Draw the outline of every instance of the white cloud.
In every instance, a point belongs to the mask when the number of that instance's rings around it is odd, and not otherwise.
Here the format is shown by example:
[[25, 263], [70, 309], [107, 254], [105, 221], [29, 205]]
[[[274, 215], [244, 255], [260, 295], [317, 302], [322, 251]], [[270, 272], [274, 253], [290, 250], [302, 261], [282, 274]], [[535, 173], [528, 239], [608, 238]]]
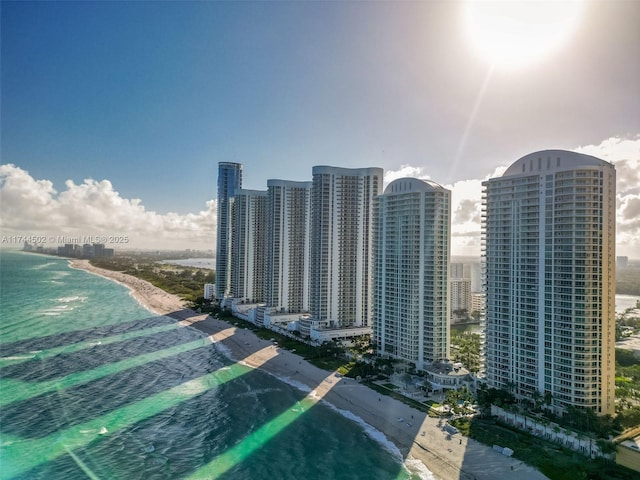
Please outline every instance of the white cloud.
[[216, 202], [212, 200], [206, 203], [205, 209], [195, 214], [180, 215], [175, 213], [160, 214], [145, 209], [140, 199], [123, 199], [108, 180], [99, 181], [88, 179], [78, 185], [69, 180], [65, 184], [66, 189], [58, 193], [49, 180], [36, 180], [26, 171], [12, 164], [0, 165], [0, 226], [3, 236], [43, 236], [55, 244], [45, 246], [56, 247], [58, 238], [69, 237], [128, 236], [128, 243], [108, 245], [115, 248], [184, 248], [215, 249], [215, 228]]
[[616, 216], [617, 226], [616, 239], [618, 255], [625, 255], [635, 258], [640, 258], [640, 134], [626, 138], [620, 137], [613, 137], [606, 140], [597, 145], [590, 145], [578, 147], [575, 151], [595, 156], [615, 164], [617, 184], [617, 209]]
[[397, 170], [389, 170], [384, 172], [384, 181], [385, 189], [388, 184], [397, 179], [402, 178], [416, 178], [426, 180], [432, 178], [427, 174], [425, 173], [423, 167], [416, 167], [408, 165], [403, 165]]

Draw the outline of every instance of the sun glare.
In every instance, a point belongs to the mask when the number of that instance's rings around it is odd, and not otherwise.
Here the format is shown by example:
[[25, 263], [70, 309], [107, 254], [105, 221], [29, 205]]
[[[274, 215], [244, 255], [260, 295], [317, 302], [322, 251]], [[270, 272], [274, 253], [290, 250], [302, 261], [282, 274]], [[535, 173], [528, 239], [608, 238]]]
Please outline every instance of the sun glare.
[[497, 68], [515, 68], [534, 63], [551, 54], [566, 43], [577, 27], [583, 10], [583, 2], [574, 0], [514, 1], [510, 0], [494, 1], [472, 0], [467, 3], [465, 10], [465, 26], [473, 47], [479, 55], [488, 60]]

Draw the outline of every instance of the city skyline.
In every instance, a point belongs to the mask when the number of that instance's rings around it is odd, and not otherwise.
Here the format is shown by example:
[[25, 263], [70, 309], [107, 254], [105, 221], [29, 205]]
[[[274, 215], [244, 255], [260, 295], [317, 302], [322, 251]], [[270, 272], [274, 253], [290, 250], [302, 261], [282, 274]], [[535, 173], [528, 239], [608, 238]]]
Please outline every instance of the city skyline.
[[584, 2], [580, 16], [561, 44], [544, 58], [511, 68], [492, 67], [488, 59], [476, 53], [465, 18], [466, 2], [367, 3], [75, 2], [2, 2], [2, 136], [0, 178], [3, 235], [128, 235], [130, 243], [115, 248], [207, 248], [215, 234], [217, 193], [215, 186], [217, 162], [237, 162], [245, 165], [244, 189], [264, 189], [271, 178], [310, 182], [313, 165], [376, 166], [385, 169], [385, 185], [402, 176], [434, 180], [452, 191], [452, 254], [479, 254], [481, 183], [529, 152], [554, 148], [581, 151], [615, 163], [618, 175], [618, 255], [640, 256], [640, 120], [637, 113], [640, 102], [640, 34], [636, 27], [640, 12], [637, 2]]

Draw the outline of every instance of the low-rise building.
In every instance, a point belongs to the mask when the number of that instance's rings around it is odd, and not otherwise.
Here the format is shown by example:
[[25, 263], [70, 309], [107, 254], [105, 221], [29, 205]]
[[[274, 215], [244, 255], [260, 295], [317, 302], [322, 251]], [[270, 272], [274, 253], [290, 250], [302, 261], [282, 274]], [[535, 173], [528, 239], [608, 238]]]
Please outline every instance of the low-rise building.
[[457, 390], [465, 386], [472, 388], [475, 386], [475, 379], [471, 373], [465, 368], [462, 363], [447, 361], [430, 364], [424, 367], [424, 371], [426, 378], [431, 384], [433, 390]]

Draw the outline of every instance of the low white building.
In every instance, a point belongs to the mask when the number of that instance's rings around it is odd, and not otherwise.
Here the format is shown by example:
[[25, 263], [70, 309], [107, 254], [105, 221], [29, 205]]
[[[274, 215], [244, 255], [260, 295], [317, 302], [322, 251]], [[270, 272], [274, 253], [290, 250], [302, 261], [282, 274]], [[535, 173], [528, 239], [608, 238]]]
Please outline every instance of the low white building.
[[270, 312], [268, 308], [264, 315], [264, 326], [277, 326], [281, 328], [287, 329], [290, 323], [297, 323], [306, 314], [296, 313], [292, 313], [271, 310]]
[[446, 389], [453, 390], [457, 390], [465, 386], [473, 388], [475, 383], [475, 379], [468, 370], [464, 367], [462, 363], [449, 362], [440, 362], [425, 366], [423, 370], [427, 379], [431, 383], [434, 390]]
[[244, 320], [256, 323], [256, 312], [258, 308], [265, 305], [262, 303], [254, 303], [249, 301], [245, 299], [233, 299], [230, 306], [233, 315]]
[[354, 338], [364, 335], [372, 335], [372, 327], [358, 327], [336, 328], [323, 327], [315, 328], [310, 328], [310, 336], [313, 341], [320, 343], [336, 340], [343, 343], [347, 343]]

